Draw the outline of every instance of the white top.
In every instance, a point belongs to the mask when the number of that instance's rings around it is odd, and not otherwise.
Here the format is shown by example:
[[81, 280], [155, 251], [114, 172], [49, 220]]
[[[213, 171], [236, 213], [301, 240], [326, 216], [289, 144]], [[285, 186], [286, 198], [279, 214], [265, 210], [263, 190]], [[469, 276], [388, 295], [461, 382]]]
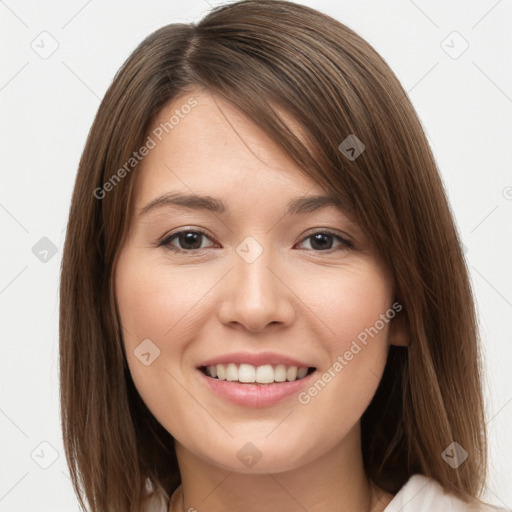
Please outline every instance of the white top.
[[384, 512], [512, 512], [504, 508], [481, 506], [471, 506], [450, 493], [445, 493], [444, 489], [437, 481], [422, 474], [416, 474], [411, 476], [404, 486], [402, 487], [385, 509]]
[[[441, 485], [433, 479], [421, 474], [416, 474], [410, 477], [410, 478], [389, 503], [383, 512], [512, 512], [512, 510], [494, 506], [490, 507], [477, 507], [467, 504], [453, 495], [445, 493]], [[168, 512], [169, 502], [165, 502], [160, 495], [154, 495], [151, 500], [145, 512]]]

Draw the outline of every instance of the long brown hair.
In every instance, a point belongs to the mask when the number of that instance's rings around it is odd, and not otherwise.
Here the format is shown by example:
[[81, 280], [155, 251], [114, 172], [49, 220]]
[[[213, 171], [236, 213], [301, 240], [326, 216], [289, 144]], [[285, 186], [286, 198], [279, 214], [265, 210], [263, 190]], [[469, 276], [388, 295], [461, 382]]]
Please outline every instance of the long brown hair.
[[[383, 58], [364, 40], [345, 25], [313, 9], [283, 0], [249, 0], [216, 7], [197, 24], [170, 24], [151, 34], [139, 45], [117, 73], [100, 106], [81, 157], [70, 210], [61, 271], [60, 298], [60, 382], [62, 426], [65, 450], [74, 488], [84, 509], [83, 493], [93, 511], [142, 511], [148, 482], [169, 496], [181, 481], [172, 436], [155, 420], [135, 389], [125, 357], [112, 280], [116, 258], [128, 229], [136, 164], [126, 169], [131, 157], [146, 141], [152, 121], [165, 105], [202, 87], [232, 102], [269, 134], [301, 169], [331, 195], [342, 200], [371, 239], [394, 278], [396, 299], [403, 307], [402, 318], [410, 334], [410, 347], [391, 347], [381, 384], [361, 420], [363, 461], [369, 478], [387, 491], [395, 494], [413, 473], [425, 474], [465, 501], [477, 501], [486, 481], [486, 447], [481, 358], [473, 298], [461, 245], [434, 158], [420, 122], [402, 86]], [[468, 458], [454, 469], [441, 456], [450, 443], [457, 442], [468, 454]], [[338, 147], [351, 134], [366, 146], [358, 158], [351, 158]], [[296, 121], [306, 140], [299, 140], [274, 106]]]

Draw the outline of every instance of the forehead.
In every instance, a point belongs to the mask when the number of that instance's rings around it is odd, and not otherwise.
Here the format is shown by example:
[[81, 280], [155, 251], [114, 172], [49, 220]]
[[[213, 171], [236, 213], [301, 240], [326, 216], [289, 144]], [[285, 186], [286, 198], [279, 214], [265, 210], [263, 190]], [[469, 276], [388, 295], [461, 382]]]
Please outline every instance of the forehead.
[[[162, 109], [154, 121], [148, 133], [154, 142], [154, 146], [138, 165], [135, 189], [135, 203], [139, 207], [163, 192], [179, 190], [193, 195], [203, 191], [207, 195], [228, 197], [241, 203], [254, 205], [287, 202], [291, 197], [308, 194], [325, 195], [324, 191], [292, 161], [274, 141], [250, 119], [232, 105], [218, 97], [203, 91], [193, 91], [174, 100]], [[288, 117], [286, 121], [298, 136], [302, 136], [297, 125]]]

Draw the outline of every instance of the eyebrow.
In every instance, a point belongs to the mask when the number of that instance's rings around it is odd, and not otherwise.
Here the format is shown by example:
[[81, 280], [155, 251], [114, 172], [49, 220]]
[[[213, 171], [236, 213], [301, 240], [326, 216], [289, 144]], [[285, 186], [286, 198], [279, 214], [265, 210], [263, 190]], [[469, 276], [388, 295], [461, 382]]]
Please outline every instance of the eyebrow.
[[[207, 196], [203, 196], [174, 192], [164, 194], [155, 198], [139, 210], [139, 217], [161, 208], [175, 206], [193, 210], [204, 210], [220, 214], [224, 214], [229, 211], [229, 208], [223, 200]], [[295, 215], [308, 213], [322, 209], [329, 206], [333, 206], [343, 211], [349, 211], [340, 199], [327, 196], [315, 195], [313, 196], [299, 197], [291, 199], [286, 206], [286, 215]]]

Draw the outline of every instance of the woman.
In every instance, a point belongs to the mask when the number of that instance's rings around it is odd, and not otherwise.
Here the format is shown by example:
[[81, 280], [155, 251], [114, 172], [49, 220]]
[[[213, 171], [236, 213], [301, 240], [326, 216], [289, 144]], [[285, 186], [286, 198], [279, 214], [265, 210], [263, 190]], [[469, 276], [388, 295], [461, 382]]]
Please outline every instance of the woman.
[[486, 478], [486, 438], [475, 311], [461, 247], [437, 168], [417, 115], [393, 72], [371, 46], [346, 26], [315, 10], [286, 1], [250, 0], [216, 8], [196, 25], [173, 24], [156, 31], [140, 44], [117, 74], [98, 111], [80, 162], [70, 213], [62, 267], [60, 341], [62, 420], [67, 459], [77, 494], [83, 507], [82, 491], [92, 511], [309, 511], [488, 510], [479, 498]]

